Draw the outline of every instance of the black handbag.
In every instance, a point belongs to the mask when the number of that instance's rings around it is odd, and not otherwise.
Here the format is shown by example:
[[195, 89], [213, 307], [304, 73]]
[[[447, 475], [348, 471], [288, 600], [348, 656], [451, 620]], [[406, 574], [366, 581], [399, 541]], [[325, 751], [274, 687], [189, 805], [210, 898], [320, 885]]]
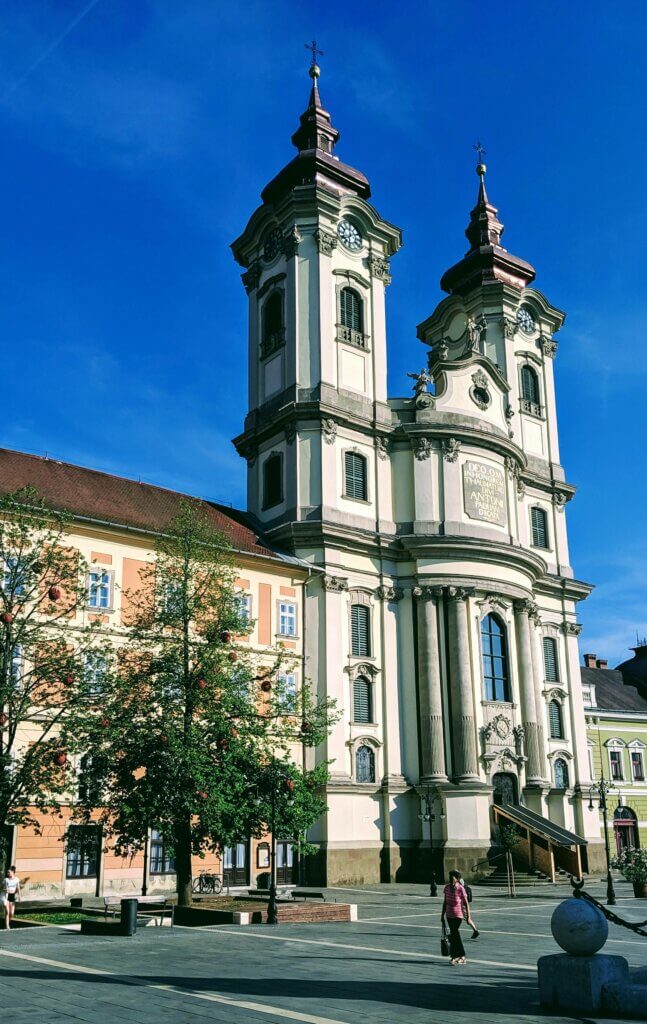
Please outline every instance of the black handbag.
[[448, 937], [448, 933], [446, 925], [444, 919], [442, 923], [442, 928], [440, 944], [441, 948], [441, 955], [446, 957], [450, 955], [450, 951]]

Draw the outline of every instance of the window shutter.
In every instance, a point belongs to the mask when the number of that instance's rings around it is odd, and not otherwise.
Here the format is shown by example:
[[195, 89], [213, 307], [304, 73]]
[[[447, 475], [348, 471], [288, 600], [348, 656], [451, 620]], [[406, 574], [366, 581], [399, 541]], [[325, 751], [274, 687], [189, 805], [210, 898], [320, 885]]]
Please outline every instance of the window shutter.
[[552, 739], [559, 739], [563, 738], [563, 733], [562, 714], [561, 707], [556, 700], [551, 700], [549, 703], [549, 713], [550, 735]]
[[346, 451], [345, 456], [345, 492], [348, 497], [364, 500], [367, 500], [366, 471], [366, 459], [359, 453]]
[[351, 655], [358, 657], [367, 657], [371, 655], [370, 642], [370, 610], [367, 606], [361, 605], [351, 605]]
[[354, 680], [353, 695], [353, 721], [360, 723], [370, 723], [372, 720], [371, 695], [371, 683], [365, 676], [359, 676]]
[[539, 390], [537, 376], [534, 370], [528, 366], [524, 366], [521, 373], [522, 385], [522, 398], [539, 406]]
[[551, 637], [544, 637], [543, 640], [544, 665], [545, 669], [545, 680], [551, 682], [559, 682], [559, 672], [556, 640]]
[[547, 520], [545, 510], [538, 507], [532, 507], [531, 512], [532, 541], [534, 547], [548, 548], [547, 537]]
[[353, 289], [345, 288], [341, 290], [340, 301], [340, 312], [342, 325], [350, 329], [361, 333], [363, 328], [362, 319], [362, 304], [359, 296]]

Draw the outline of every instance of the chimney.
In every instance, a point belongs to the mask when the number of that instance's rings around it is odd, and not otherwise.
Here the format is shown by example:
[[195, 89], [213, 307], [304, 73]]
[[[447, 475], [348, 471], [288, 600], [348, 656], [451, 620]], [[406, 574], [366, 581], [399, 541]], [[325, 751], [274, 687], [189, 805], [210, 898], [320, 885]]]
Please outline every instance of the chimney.
[[593, 669], [597, 668], [599, 666], [596, 654], [588, 653], [583, 655], [584, 661], [584, 665], [586, 668]]
[[597, 662], [597, 667], [600, 669], [607, 669], [608, 667], [608, 660], [606, 659], [599, 659]]

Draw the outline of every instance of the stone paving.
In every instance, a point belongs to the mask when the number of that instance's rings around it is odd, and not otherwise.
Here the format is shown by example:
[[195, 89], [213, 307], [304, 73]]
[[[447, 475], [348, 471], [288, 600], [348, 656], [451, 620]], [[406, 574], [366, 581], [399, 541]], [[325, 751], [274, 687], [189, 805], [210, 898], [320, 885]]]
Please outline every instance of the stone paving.
[[[315, 1024], [399, 1023], [458, 1024], [476, 1020], [491, 1024], [544, 1021], [564, 1024], [581, 1018], [543, 1014], [537, 1002], [536, 961], [540, 955], [557, 951], [548, 926], [556, 902], [570, 895], [567, 887], [530, 889], [511, 902], [503, 892], [475, 888], [473, 914], [481, 934], [475, 942], [464, 939], [470, 963], [453, 969], [439, 954], [440, 898], [429, 898], [423, 885], [328, 889], [328, 898], [359, 905], [359, 921], [349, 924], [219, 927], [206, 929], [144, 928], [131, 938], [87, 937], [59, 927], [0, 932], [0, 1019], [15, 1024], [50, 1024], [85, 1021], [95, 1024], [173, 1024], [219, 1022], [231, 1024], [283, 1024], [287, 1021]], [[633, 967], [647, 965], [647, 941], [612, 925], [606, 951], [624, 955]], [[635, 920], [647, 918], [647, 900], [635, 901], [627, 884], [618, 884], [618, 910], [623, 917]], [[601, 899], [602, 889], [598, 884], [589, 889]]]

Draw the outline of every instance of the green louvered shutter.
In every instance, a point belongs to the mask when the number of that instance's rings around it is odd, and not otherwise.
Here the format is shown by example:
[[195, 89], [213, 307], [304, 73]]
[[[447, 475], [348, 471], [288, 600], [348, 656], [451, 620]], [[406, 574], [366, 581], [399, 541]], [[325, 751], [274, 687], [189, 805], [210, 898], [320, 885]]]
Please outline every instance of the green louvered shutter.
[[371, 655], [370, 636], [370, 609], [364, 605], [351, 605], [351, 652], [352, 656], [361, 657], [367, 657]]
[[347, 451], [345, 454], [345, 494], [349, 497], [363, 500], [367, 500], [366, 460], [361, 454], [355, 452]]
[[360, 676], [355, 679], [353, 689], [353, 720], [357, 723], [368, 723], [372, 722], [371, 690], [371, 683], [365, 676]]
[[544, 637], [543, 640], [544, 665], [545, 669], [545, 680], [551, 682], [559, 682], [559, 671], [556, 640], [551, 637]]
[[362, 317], [362, 304], [359, 295], [353, 289], [345, 288], [341, 290], [340, 301], [340, 312], [342, 325], [355, 331], [362, 332], [363, 328]]
[[563, 739], [563, 733], [562, 712], [560, 704], [555, 700], [551, 700], [549, 703], [549, 713], [550, 737], [554, 739]]
[[532, 541], [534, 547], [548, 548], [547, 537], [547, 520], [545, 510], [538, 507], [532, 507], [531, 512]]

